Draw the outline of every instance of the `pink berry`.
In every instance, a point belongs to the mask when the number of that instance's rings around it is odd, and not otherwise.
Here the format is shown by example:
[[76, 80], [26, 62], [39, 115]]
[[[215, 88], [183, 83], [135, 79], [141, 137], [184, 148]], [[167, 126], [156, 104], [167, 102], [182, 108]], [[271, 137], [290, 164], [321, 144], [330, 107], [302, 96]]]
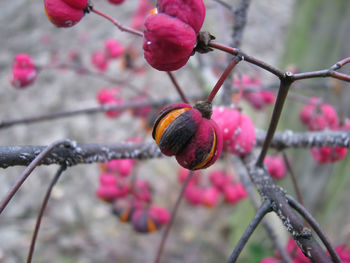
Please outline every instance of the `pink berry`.
[[98, 72], [103, 72], [107, 70], [109, 62], [104, 51], [95, 51], [94, 53], [93, 51], [91, 58], [91, 63], [100, 71]]
[[189, 1], [183, 0], [159, 0], [158, 3], [158, 10], [160, 13], [164, 13], [170, 16], [175, 17], [185, 23], [191, 26], [197, 34], [199, 32], [203, 24], [205, 16], [206, 11], [205, 6], [202, 0], [193, 0]]
[[133, 189], [133, 195], [134, 195], [136, 199], [141, 200], [148, 203], [152, 201], [152, 197], [151, 190], [150, 186], [148, 182], [143, 180], [137, 180], [134, 182]]
[[255, 144], [256, 140], [255, 128], [254, 125], [251, 120], [247, 115], [241, 113], [240, 117], [240, 121], [238, 127], [235, 131], [233, 136], [230, 142], [227, 147], [230, 152], [238, 155], [243, 156], [251, 152]]
[[121, 4], [126, 0], [108, 0], [109, 3], [117, 5]]
[[224, 187], [223, 191], [224, 195], [224, 199], [226, 203], [232, 204], [236, 203], [247, 196], [246, 190], [245, 189], [241, 183], [236, 183], [234, 184], [229, 184]]
[[133, 159], [119, 159], [117, 160], [113, 160], [106, 163], [106, 167], [107, 171], [112, 172], [114, 172], [121, 176], [125, 177], [131, 174], [133, 167], [134, 162]]
[[264, 161], [267, 167], [267, 169], [270, 175], [275, 178], [280, 179], [284, 177], [286, 172], [286, 169], [284, 161], [280, 156], [266, 156]]
[[197, 205], [202, 204], [203, 196], [203, 190], [198, 187], [194, 184], [191, 184], [187, 185], [184, 195], [184, 197], [189, 203], [193, 205]]
[[87, 6], [88, 0], [63, 0], [64, 2], [74, 8], [79, 9], [83, 9]]
[[203, 190], [203, 195], [202, 202], [205, 206], [209, 207], [213, 207], [213, 206], [217, 205], [219, 198], [219, 191], [214, 187], [210, 187]]
[[144, 42], [143, 47], [145, 60], [153, 67], [161, 71], [171, 71], [176, 70], [184, 66], [187, 62], [192, 53], [196, 43], [196, 34], [192, 27], [178, 19], [165, 14], [160, 13], [148, 16], [145, 22]]
[[[67, 3], [63, 0], [44, 0], [45, 12], [51, 22], [58, 27], [71, 27], [73, 26], [81, 20], [84, 15], [84, 11], [83, 8], [76, 8], [73, 6]], [[72, 0], [74, 4], [73, 5], [78, 4], [76, 5], [82, 4], [87, 1], [78, 1]]]
[[267, 257], [269, 258], [264, 258], [264, 259], [259, 262], [261, 263], [278, 263], [277, 259], [276, 259], [272, 257]]
[[105, 51], [107, 58], [116, 58], [122, 55], [124, 51], [124, 47], [118, 41], [114, 39], [107, 39], [105, 42]]
[[24, 88], [31, 84], [36, 80], [37, 76], [37, 74], [35, 66], [33, 60], [29, 55], [25, 54], [17, 54], [14, 59], [12, 69], [12, 74], [10, 78], [10, 82], [14, 88]]
[[101, 174], [100, 174], [99, 178], [100, 184], [105, 186], [110, 185], [115, 185], [117, 182], [117, 178], [113, 175], [109, 173], [103, 173]]
[[160, 206], [152, 205], [149, 209], [149, 216], [155, 221], [162, 225], [163, 225], [167, 224], [170, 220], [170, 215], [167, 209], [164, 208]]
[[[110, 106], [117, 105], [121, 105], [125, 102], [119, 97], [118, 98], [119, 92], [117, 88], [104, 88], [99, 91], [97, 95], [97, 99], [101, 105], [112, 105]], [[106, 112], [106, 116], [110, 118], [116, 118], [120, 116], [123, 112], [124, 111], [116, 110], [110, 110]]]
[[216, 187], [218, 190], [222, 191], [227, 184], [231, 183], [233, 179], [232, 176], [228, 175], [227, 175], [221, 170], [212, 170], [209, 175], [209, 179], [212, 185]]
[[218, 107], [213, 107], [213, 113], [211, 117], [214, 120], [221, 130], [223, 137], [224, 143], [232, 138], [233, 135], [238, 126], [240, 119], [240, 114], [237, 110], [233, 109], [226, 108], [222, 106]]

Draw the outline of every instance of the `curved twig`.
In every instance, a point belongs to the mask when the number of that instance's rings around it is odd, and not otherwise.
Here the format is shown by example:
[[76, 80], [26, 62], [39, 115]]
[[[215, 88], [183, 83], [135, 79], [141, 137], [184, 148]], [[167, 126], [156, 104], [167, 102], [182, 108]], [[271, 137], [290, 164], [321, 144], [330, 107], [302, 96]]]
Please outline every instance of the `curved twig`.
[[173, 208], [171, 213], [171, 217], [170, 221], [167, 225], [162, 235], [160, 243], [157, 250], [156, 258], [154, 262], [155, 263], [159, 263], [161, 258], [162, 253], [164, 249], [165, 243], [168, 236], [170, 230], [174, 222], [180, 203], [185, 192], [187, 186], [189, 182], [193, 175], [193, 171], [190, 171], [185, 180], [183, 184], [180, 192]]
[[[0, 204], [0, 215], [9, 202], [21, 186], [31, 173], [40, 163], [51, 151], [61, 145], [63, 145], [67, 147], [70, 147], [74, 149], [75, 144], [71, 141], [67, 139], [63, 139], [65, 140], [59, 140], [53, 143], [46, 147], [40, 152], [37, 155], [29, 164], [9, 191], [1, 201]], [[60, 162], [64, 164], [64, 161]], [[18, 155], [21, 156], [21, 154]]]
[[237, 259], [243, 249], [245, 245], [256, 228], [259, 224], [260, 222], [268, 212], [272, 211], [271, 202], [268, 200], [266, 200], [257, 211], [256, 215], [255, 216], [250, 223], [241, 237], [238, 243], [234, 249], [228, 261], [228, 263], [232, 263], [236, 262]]
[[64, 164], [59, 167], [59, 168], [51, 182], [48, 188], [44, 198], [38, 215], [31, 242], [30, 247], [27, 258], [27, 263], [31, 263], [32, 262], [32, 258], [34, 251], [36, 241], [40, 227], [42, 218], [45, 210], [53, 188], [54, 186], [57, 182], [61, 175], [66, 169], [67, 168], [65, 164]]

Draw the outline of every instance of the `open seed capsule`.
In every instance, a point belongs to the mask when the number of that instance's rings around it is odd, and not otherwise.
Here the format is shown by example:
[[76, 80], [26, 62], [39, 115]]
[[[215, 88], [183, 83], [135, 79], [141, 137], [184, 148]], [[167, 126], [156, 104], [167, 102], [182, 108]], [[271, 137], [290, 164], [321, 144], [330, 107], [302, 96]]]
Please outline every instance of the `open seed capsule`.
[[180, 165], [187, 169], [193, 170], [205, 168], [213, 164], [219, 156], [222, 150], [222, 135], [220, 130], [214, 121], [210, 119], [211, 113], [211, 105], [206, 102], [199, 102], [193, 107], [188, 104], [174, 104], [167, 107], [161, 112], [154, 125], [152, 135], [159, 147], [162, 153], [168, 156], [175, 155], [177, 160]]

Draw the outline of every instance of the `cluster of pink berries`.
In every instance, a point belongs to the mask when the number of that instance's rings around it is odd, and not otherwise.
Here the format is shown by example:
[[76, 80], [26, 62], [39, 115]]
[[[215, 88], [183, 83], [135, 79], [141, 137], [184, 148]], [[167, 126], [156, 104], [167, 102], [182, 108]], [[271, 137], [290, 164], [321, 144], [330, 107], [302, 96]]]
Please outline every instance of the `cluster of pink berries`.
[[[309, 263], [310, 261], [302, 252], [301, 250], [293, 239], [290, 239], [286, 247], [286, 250], [292, 259], [294, 263]], [[343, 263], [350, 263], [350, 249], [346, 248], [346, 246], [345, 245], [341, 245], [336, 248], [336, 250], [339, 256]], [[264, 258], [264, 259], [259, 262], [261, 263], [276, 263], [281, 262], [281, 257], [279, 253], [277, 252], [275, 256], [276, 257], [272, 257]]]
[[[245, 198], [247, 194], [242, 184], [234, 181], [234, 177], [230, 174], [226, 174], [223, 170], [214, 170], [209, 173], [210, 186], [203, 186], [200, 180], [202, 177], [199, 171], [193, 171], [193, 174], [188, 184], [184, 194], [184, 198], [192, 205], [203, 205], [207, 207], [212, 207], [218, 204], [219, 200], [222, 199], [225, 203], [230, 204], [234, 204], [241, 200]], [[178, 173], [178, 178], [181, 183], [183, 183], [188, 175], [190, 171], [186, 169], [181, 167]], [[221, 199], [221, 195], [223, 196]]]
[[[301, 110], [299, 115], [302, 123], [307, 126], [309, 130], [314, 131], [330, 130], [334, 130], [349, 129], [348, 125], [341, 125], [336, 111], [331, 105], [323, 103], [320, 98], [311, 97], [309, 101]], [[320, 163], [324, 163], [335, 162], [341, 160], [345, 157], [347, 152], [347, 148], [343, 147], [314, 147], [310, 150], [315, 160]]]
[[[120, 105], [124, 103], [124, 101], [121, 97], [119, 88], [115, 87], [111, 87], [113, 88], [104, 88], [99, 91], [97, 95], [97, 99], [100, 104], [103, 105]], [[123, 112], [124, 111], [118, 110], [110, 110], [106, 112], [106, 116], [109, 118], [116, 118], [120, 116]]]
[[113, 213], [118, 216], [121, 222], [130, 222], [134, 230], [141, 233], [153, 232], [159, 229], [162, 225], [167, 224], [170, 218], [168, 211], [165, 208], [158, 206], [152, 204], [152, 191], [148, 182], [144, 180], [132, 179], [127, 180], [132, 172], [135, 160], [129, 159], [122, 159], [120, 160], [113, 160], [101, 165], [101, 173], [99, 177], [99, 186], [96, 193], [99, 198], [107, 202], [112, 204]]
[[213, 107], [213, 111], [212, 118], [216, 123], [222, 131], [224, 148], [225, 149], [234, 154], [241, 156], [243, 156], [251, 152], [255, 144], [256, 140], [256, 136], [254, 124], [248, 116], [242, 113], [235, 109], [226, 108], [226, 107], [221, 106], [219, 107]]
[[108, 68], [109, 62], [113, 59], [119, 58], [124, 52], [124, 48], [122, 44], [116, 40], [114, 39], [107, 39], [105, 42], [103, 50], [99, 50], [92, 53], [91, 57], [91, 61], [94, 66], [100, 71], [98, 72], [103, 72], [107, 70]]
[[31, 84], [36, 80], [37, 76], [37, 72], [33, 60], [29, 55], [25, 54], [17, 54], [14, 59], [12, 69], [12, 74], [10, 78], [10, 83], [16, 88], [24, 88]]
[[157, 4], [157, 11], [147, 17], [145, 21], [144, 42], [143, 46], [145, 60], [153, 67], [161, 71], [171, 71], [176, 70], [184, 66], [193, 52], [197, 41], [197, 35], [203, 24], [205, 16], [205, 7], [202, 0], [182, 1], [184, 0], [160, 0]]
[[[235, 87], [242, 87], [243, 91], [243, 98], [247, 100], [255, 109], [261, 109], [269, 105], [273, 105], [275, 101], [275, 95], [276, 94], [271, 91], [265, 90], [260, 90], [260, 89], [262, 85], [261, 80], [258, 78], [253, 78], [247, 75], [243, 75], [239, 78], [235, 78], [233, 81]], [[256, 89], [256, 91], [246, 91], [244, 90], [248, 88], [251, 89]]]

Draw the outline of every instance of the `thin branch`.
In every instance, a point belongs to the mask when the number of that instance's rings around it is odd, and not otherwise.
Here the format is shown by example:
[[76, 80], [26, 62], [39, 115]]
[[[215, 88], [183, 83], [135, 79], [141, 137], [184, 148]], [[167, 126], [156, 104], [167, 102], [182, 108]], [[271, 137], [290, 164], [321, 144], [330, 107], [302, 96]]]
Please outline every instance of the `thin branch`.
[[51, 182], [48, 188], [42, 203], [37, 219], [32, 238], [27, 258], [27, 263], [31, 263], [35, 247], [36, 240], [37, 238], [41, 223], [42, 218], [47, 205], [49, 199], [53, 188], [54, 186], [57, 182], [61, 175], [66, 169], [66, 165], [64, 164], [59, 167], [59, 168]]
[[283, 159], [287, 169], [291, 177], [292, 181], [295, 191], [299, 203], [304, 204], [303, 198], [300, 187], [298, 183], [298, 181], [294, 172], [294, 170], [291, 164], [285, 151], [282, 151]]
[[[42, 151], [37, 152], [36, 156], [29, 164], [14, 184], [9, 191], [1, 201], [0, 204], [0, 214], [1, 214], [9, 202], [16, 193], [21, 186], [31, 173], [41, 162], [46, 157], [57, 147], [62, 145], [74, 151], [75, 147], [74, 143], [69, 140], [65, 139], [63, 140], [59, 140], [42, 149]], [[23, 157], [23, 153], [22, 153], [18, 155], [20, 158]]]
[[[106, 162], [113, 159], [146, 159], [159, 157], [163, 156], [160, 151], [156, 143], [139, 143], [123, 142], [125, 143], [105, 144], [77, 144], [74, 149], [61, 147], [55, 149], [39, 162], [40, 165], [46, 165], [66, 163], [68, 167], [78, 164], [82, 164]], [[26, 166], [32, 162], [37, 157], [39, 153], [46, 149], [46, 146], [2, 146], [0, 149], [0, 168], [6, 168], [12, 166], [22, 165]]]
[[108, 20], [118, 27], [118, 29], [124, 32], [127, 32], [135, 35], [141, 37], [143, 37], [143, 33], [142, 32], [127, 26], [122, 25], [120, 22], [106, 14], [95, 9], [96, 8], [91, 7], [91, 12], [93, 12]]
[[267, 153], [268, 149], [270, 145], [277, 127], [282, 111], [284, 104], [288, 94], [289, 89], [292, 83], [291, 79], [289, 78], [289, 74], [285, 74], [281, 81], [279, 90], [274, 108], [266, 136], [264, 143], [257, 161], [257, 166], [258, 166], [262, 167], [264, 163], [264, 159]]
[[[155, 100], [149, 100], [145, 99], [144, 101], [132, 102], [127, 102], [122, 104], [116, 105], [102, 105], [84, 108], [83, 109], [62, 111], [63, 112], [55, 112], [47, 114], [30, 117], [20, 118], [21, 119], [8, 120], [0, 121], [0, 129], [7, 128], [15, 125], [22, 124], [30, 124], [45, 121], [63, 118], [69, 117], [86, 114], [92, 114], [106, 112], [112, 110], [119, 110], [119, 111], [131, 109], [135, 109], [140, 108], [146, 106], [158, 107], [173, 103], [178, 102], [178, 99], [173, 99], [169, 99]], [[190, 98], [199, 99], [202, 97], [200, 96], [195, 96], [191, 95]]]
[[180, 192], [171, 213], [171, 217], [170, 221], [166, 227], [162, 235], [160, 243], [157, 250], [156, 258], [154, 262], [155, 263], [159, 263], [163, 252], [166, 240], [168, 236], [170, 230], [174, 222], [180, 203], [185, 192], [187, 186], [189, 182], [193, 175], [193, 171], [190, 171], [185, 180], [183, 184]]
[[323, 231], [318, 223], [312, 215], [306, 210], [304, 206], [299, 203], [293, 197], [289, 195], [287, 195], [287, 199], [289, 203], [303, 218], [307, 220], [307, 221], [315, 231], [322, 241], [326, 247], [334, 263], [341, 263], [339, 256], [336, 251], [331, 244], [327, 236]]
[[[286, 131], [276, 132], [271, 142], [271, 147], [276, 149], [281, 150], [288, 148], [300, 148], [323, 147], [343, 147], [350, 148], [350, 131], [327, 131], [305, 132], [294, 132], [290, 130]], [[257, 145], [262, 145], [265, 140], [266, 136], [266, 131], [257, 130]]]
[[170, 78], [176, 89], [176, 90], [183, 101], [184, 102], [188, 104], [189, 104], [189, 101], [181, 88], [176, 79], [173, 73], [171, 72], [167, 72], [167, 73]]
[[241, 0], [240, 3], [239, 7], [234, 11], [234, 23], [232, 35], [232, 46], [238, 48], [241, 46], [241, 42], [243, 37], [243, 34], [245, 27], [247, 19], [247, 15], [251, 0]]
[[208, 102], [212, 102], [215, 97], [217, 93], [228, 76], [231, 72], [234, 67], [240, 62], [241, 58], [237, 56], [235, 56], [231, 61], [222, 74], [212, 90], [207, 99]]
[[267, 199], [258, 210], [255, 216], [250, 223], [244, 233], [241, 237], [238, 243], [234, 249], [228, 261], [228, 263], [232, 263], [236, 262], [237, 259], [252, 234], [261, 221], [268, 212], [272, 211], [271, 206], [271, 202]]
[[[243, 185], [251, 202], [257, 211], [261, 205], [258, 199], [258, 197], [255, 191], [254, 186], [249, 177], [245, 168], [242, 162], [239, 158], [238, 160], [232, 160], [235, 164], [235, 168], [236, 168], [240, 181]], [[262, 219], [262, 224], [267, 234], [271, 240], [276, 250], [280, 253], [281, 259], [283, 263], [293, 263], [293, 261], [288, 253], [282, 244], [275, 230], [272, 226], [270, 221], [266, 218]], [[236, 159], [234, 155], [231, 157]]]
[[208, 46], [225, 52], [233, 55], [237, 55], [242, 57], [242, 60], [244, 60], [268, 71], [280, 78], [284, 78], [284, 72], [254, 57], [248, 55], [240, 51], [239, 49], [230, 47], [214, 41], [210, 41], [210, 42]]

